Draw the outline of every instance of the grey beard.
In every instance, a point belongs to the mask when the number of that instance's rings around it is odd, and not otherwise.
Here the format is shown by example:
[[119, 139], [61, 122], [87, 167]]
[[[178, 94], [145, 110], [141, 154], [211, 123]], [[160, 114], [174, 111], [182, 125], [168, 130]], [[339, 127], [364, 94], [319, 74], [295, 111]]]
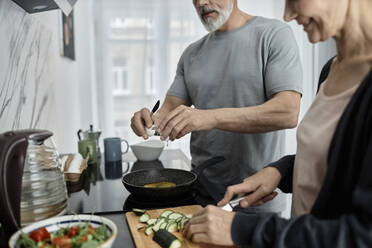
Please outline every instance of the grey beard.
[[219, 11], [218, 10], [218, 15], [217, 20], [213, 20], [213, 18], [212, 17], [208, 17], [204, 19], [203, 19], [202, 15], [203, 14], [198, 11], [198, 15], [205, 28], [210, 32], [213, 32], [217, 30], [223, 26], [228, 20], [229, 19], [234, 7], [232, 0], [231, 0], [230, 5], [227, 9]]

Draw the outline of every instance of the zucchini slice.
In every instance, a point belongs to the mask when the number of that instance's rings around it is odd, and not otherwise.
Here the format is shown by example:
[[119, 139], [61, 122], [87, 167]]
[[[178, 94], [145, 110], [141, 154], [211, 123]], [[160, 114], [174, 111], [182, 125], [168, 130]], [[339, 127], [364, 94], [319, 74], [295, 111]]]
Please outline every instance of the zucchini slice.
[[181, 246], [181, 242], [171, 233], [166, 230], [162, 229], [158, 230], [160, 231], [155, 232], [153, 239], [156, 242], [163, 248], [180, 248]]
[[185, 219], [185, 216], [182, 216], [180, 217], [175, 220], [177, 223], [181, 222], [184, 217]]
[[168, 217], [170, 219], [175, 220], [181, 218], [179, 217], [183, 217], [183, 214], [178, 213], [174, 212], [175, 213], [171, 213]]
[[139, 219], [140, 222], [143, 223], [147, 223], [148, 220], [150, 220], [150, 215], [147, 213], [145, 213], [141, 215]]
[[153, 225], [149, 225], [145, 230], [145, 234], [148, 236], [152, 234], [153, 232]]
[[160, 217], [156, 219], [156, 224], [160, 222], [162, 223], [167, 221], [167, 218], [161, 217]]
[[159, 230], [161, 225], [164, 223], [166, 223], [166, 219], [164, 218], [159, 218], [157, 222], [156, 223], [152, 228], [155, 232]]
[[190, 218], [184, 217], [179, 224], [179, 228], [177, 228], [181, 231], [183, 231], [185, 223], [191, 219], [188, 219]]
[[165, 212], [164, 210], [160, 216], [163, 217], [167, 218], [169, 215], [173, 213], [173, 211], [171, 210], [165, 210]]
[[178, 230], [177, 223], [175, 222], [171, 223], [169, 223], [166, 228], [167, 231], [172, 233], [177, 231]]
[[157, 219], [149, 219], [147, 222], [148, 225], [152, 225], [156, 223], [157, 221]]
[[133, 208], [132, 211], [138, 216], [140, 216], [146, 213], [146, 210], [142, 209]]
[[167, 225], [167, 223], [165, 222], [161, 224], [159, 228], [160, 229], [166, 229]]

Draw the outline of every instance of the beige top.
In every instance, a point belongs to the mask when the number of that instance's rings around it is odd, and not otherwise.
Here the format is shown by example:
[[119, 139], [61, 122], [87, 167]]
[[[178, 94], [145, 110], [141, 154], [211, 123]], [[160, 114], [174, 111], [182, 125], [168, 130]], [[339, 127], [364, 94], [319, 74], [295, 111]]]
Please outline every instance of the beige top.
[[359, 85], [358, 84], [351, 88], [339, 94], [332, 96], [325, 96], [324, 89], [325, 81], [321, 86], [318, 94], [299, 126], [297, 132], [297, 151], [295, 160], [293, 180], [292, 216], [296, 216], [309, 213], [313, 206], [322, 186], [327, 170], [327, 160], [330, 143], [340, 118], [350, 100]]

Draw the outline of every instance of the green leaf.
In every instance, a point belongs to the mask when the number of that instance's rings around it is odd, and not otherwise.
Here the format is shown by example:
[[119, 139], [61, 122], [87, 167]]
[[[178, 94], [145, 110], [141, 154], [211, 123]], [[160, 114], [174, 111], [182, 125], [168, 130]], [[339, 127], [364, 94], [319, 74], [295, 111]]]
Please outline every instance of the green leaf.
[[81, 248], [97, 248], [99, 246], [99, 242], [98, 242], [94, 240], [89, 240], [91, 241], [88, 241], [82, 244]]
[[37, 248], [37, 247], [36, 243], [27, 235], [28, 234], [22, 233], [16, 243], [15, 248]]

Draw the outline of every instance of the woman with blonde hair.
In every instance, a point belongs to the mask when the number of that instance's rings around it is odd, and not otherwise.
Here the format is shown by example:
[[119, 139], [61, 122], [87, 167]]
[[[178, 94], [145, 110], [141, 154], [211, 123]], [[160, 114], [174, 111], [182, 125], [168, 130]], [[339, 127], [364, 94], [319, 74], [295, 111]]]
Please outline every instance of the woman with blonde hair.
[[285, 21], [295, 20], [302, 25], [312, 43], [328, 40], [331, 36], [336, 40], [338, 55], [328, 62], [321, 72], [319, 93], [300, 124], [297, 133], [297, 155], [287, 156], [263, 169], [240, 184], [231, 186], [227, 190], [224, 197], [218, 205], [223, 206], [235, 195], [248, 195], [240, 203], [241, 207], [260, 205], [276, 197], [274, 191], [277, 187], [288, 193], [293, 193], [292, 217], [288, 220], [275, 215], [226, 212], [217, 207], [209, 206], [197, 213], [187, 225], [184, 234], [195, 242], [224, 245], [251, 245], [257, 247], [372, 247], [372, 28], [372, 0], [286, 0]]

